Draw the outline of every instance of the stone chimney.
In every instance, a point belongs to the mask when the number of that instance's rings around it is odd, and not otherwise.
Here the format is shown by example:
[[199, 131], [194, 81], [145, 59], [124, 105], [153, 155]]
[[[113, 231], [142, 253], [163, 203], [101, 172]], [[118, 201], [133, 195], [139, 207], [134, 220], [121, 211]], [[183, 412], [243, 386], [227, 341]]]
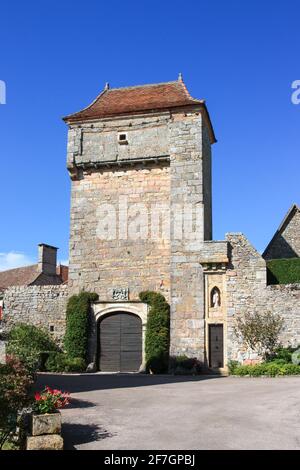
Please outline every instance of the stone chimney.
[[38, 245], [38, 267], [40, 272], [47, 275], [56, 275], [57, 255], [57, 250], [58, 248], [45, 244], [42, 243]]

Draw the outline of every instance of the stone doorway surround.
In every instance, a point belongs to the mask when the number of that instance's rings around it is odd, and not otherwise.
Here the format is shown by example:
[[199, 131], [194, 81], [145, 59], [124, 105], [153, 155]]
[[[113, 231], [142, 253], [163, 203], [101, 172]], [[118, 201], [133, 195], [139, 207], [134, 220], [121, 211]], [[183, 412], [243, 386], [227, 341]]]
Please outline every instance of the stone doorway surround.
[[[213, 240], [209, 241], [205, 241], [203, 247], [200, 260], [199, 260], [203, 270], [204, 280], [204, 309], [205, 331], [205, 363], [209, 368], [210, 358], [209, 329], [210, 325], [223, 325], [223, 359], [224, 361], [223, 368], [211, 369], [223, 374], [227, 374], [227, 350], [228, 346], [227, 341], [227, 304], [226, 281], [226, 273], [229, 261], [228, 255], [229, 249], [227, 241], [223, 240]], [[217, 293], [216, 297], [213, 293]]]
[[[143, 372], [146, 368], [145, 345], [145, 339], [146, 327], [148, 312], [148, 305], [139, 301], [116, 301], [112, 302], [98, 301], [91, 304], [91, 309], [93, 313], [95, 322], [97, 326], [100, 319], [109, 314], [117, 313], [121, 311], [137, 315], [141, 319], [142, 323], [142, 363], [139, 372]], [[95, 334], [97, 334], [95, 330]]]

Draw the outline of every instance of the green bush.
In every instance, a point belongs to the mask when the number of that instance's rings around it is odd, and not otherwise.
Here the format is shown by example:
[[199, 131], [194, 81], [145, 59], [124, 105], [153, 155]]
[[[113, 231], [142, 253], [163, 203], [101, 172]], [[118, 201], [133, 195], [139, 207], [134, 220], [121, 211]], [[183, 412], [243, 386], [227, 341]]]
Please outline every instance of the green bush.
[[176, 375], [196, 375], [200, 373], [201, 371], [201, 365], [200, 361], [196, 358], [191, 358], [184, 355], [180, 356], [174, 356], [170, 358], [169, 363], [169, 367], [170, 373], [172, 373]]
[[81, 372], [85, 371], [86, 365], [84, 359], [78, 357], [76, 358], [69, 358], [66, 354], [62, 353], [53, 353], [49, 355], [45, 365], [46, 370], [50, 372]]
[[236, 367], [239, 366], [239, 362], [238, 361], [230, 360], [227, 365], [228, 369], [230, 375], [233, 375]]
[[281, 375], [300, 375], [300, 366], [295, 364], [278, 362], [283, 360], [281, 358], [277, 361], [263, 362], [264, 363], [253, 365], [236, 365], [232, 368], [230, 373], [233, 375], [242, 376], [249, 376], [253, 377], [264, 376], [268, 376], [273, 377]]
[[89, 314], [90, 302], [96, 301], [98, 299], [98, 295], [94, 293], [82, 292], [80, 294], [71, 296], [68, 301], [66, 319], [66, 331], [64, 341], [65, 350], [69, 358], [80, 358], [86, 360], [87, 358], [88, 335], [89, 331]]
[[292, 354], [295, 349], [291, 347], [283, 347], [281, 346], [276, 349], [275, 348], [274, 354], [273, 354], [268, 358], [268, 362], [273, 361], [283, 360], [285, 364], [291, 362], [291, 360]]
[[163, 295], [159, 293], [148, 291], [140, 293], [139, 297], [142, 302], [149, 304], [150, 308], [147, 321], [145, 342], [146, 364], [148, 372], [150, 370], [154, 373], [162, 373], [167, 372], [168, 368], [169, 354], [170, 330], [170, 308]]
[[300, 258], [290, 258], [288, 259], [276, 259], [267, 261], [267, 282], [269, 285], [276, 284], [281, 284], [300, 283]]
[[47, 331], [32, 325], [20, 323], [12, 327], [9, 333], [7, 347], [7, 354], [17, 357], [27, 368], [33, 374], [39, 367], [41, 353], [45, 351], [58, 351], [59, 349], [57, 345], [50, 336]]

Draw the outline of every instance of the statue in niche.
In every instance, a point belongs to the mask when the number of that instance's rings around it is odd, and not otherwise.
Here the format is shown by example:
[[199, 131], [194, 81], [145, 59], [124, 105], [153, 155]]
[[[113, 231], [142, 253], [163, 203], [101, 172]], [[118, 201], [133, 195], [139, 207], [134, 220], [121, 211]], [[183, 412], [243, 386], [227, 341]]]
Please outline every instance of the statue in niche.
[[216, 287], [214, 287], [211, 292], [211, 307], [213, 308], [220, 307], [221, 303], [221, 301], [220, 290]]

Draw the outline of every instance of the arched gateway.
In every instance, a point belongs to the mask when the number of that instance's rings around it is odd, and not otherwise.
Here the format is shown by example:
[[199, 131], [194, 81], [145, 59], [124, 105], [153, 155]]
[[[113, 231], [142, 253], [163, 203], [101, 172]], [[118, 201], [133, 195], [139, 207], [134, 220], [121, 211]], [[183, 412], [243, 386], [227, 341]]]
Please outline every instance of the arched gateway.
[[99, 370], [105, 372], [113, 372], [117, 371], [124, 372], [139, 371], [142, 364], [143, 357], [142, 323], [141, 319], [136, 315], [132, 313], [121, 311], [117, 311], [100, 318], [98, 325], [98, 346]]

